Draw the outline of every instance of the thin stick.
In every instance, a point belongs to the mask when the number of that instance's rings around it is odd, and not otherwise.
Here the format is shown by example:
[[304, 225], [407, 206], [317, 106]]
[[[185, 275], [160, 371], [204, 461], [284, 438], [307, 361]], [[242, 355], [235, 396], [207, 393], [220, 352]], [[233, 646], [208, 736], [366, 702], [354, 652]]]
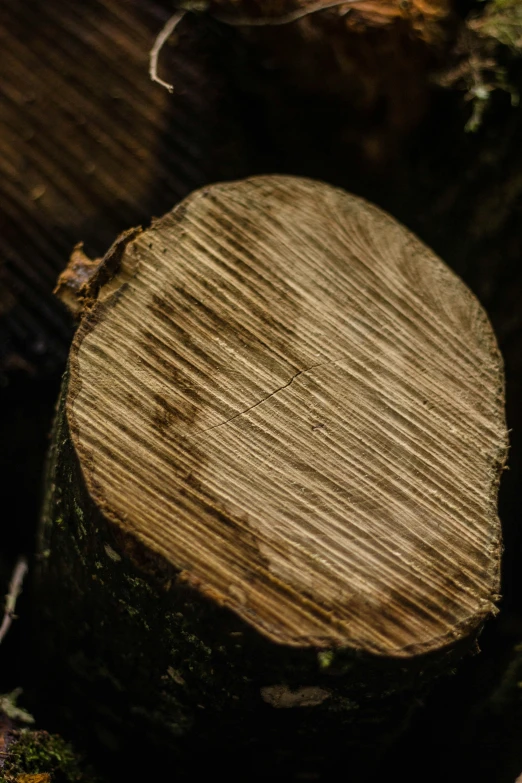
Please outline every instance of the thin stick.
[[[276, 17], [262, 17], [256, 18], [231, 16], [225, 13], [212, 13], [213, 17], [219, 21], [234, 26], [272, 26], [288, 24], [320, 11], [345, 5], [349, 5], [359, 0], [331, 0], [331, 2], [317, 2], [304, 9], [299, 9], [284, 15]], [[159, 55], [165, 43], [172, 34], [189, 9], [178, 12], [170, 17], [158, 35], [150, 52], [149, 74], [152, 81], [159, 84], [172, 93], [174, 89], [173, 85], [161, 79], [157, 73]]]
[[157, 74], [158, 58], [162, 48], [186, 13], [184, 9], [171, 16], [165, 24], [156, 39], [150, 53], [149, 70], [149, 74], [152, 81], [159, 84], [172, 93], [174, 89], [173, 85], [161, 79]]
[[11, 625], [12, 621], [15, 617], [15, 609], [17, 600], [21, 592], [24, 578], [28, 570], [28, 565], [25, 557], [20, 557], [17, 562], [12, 575], [9, 590], [6, 596], [5, 609], [2, 623], [0, 627], [0, 644], [3, 641]]
[[314, 13], [336, 7], [351, 4], [360, 0], [332, 0], [326, 3], [320, 1], [310, 5], [303, 9], [297, 9], [281, 16], [253, 18], [249, 17], [235, 17], [227, 14], [213, 12], [212, 16], [218, 20], [233, 26], [251, 26], [284, 25], [291, 23]]

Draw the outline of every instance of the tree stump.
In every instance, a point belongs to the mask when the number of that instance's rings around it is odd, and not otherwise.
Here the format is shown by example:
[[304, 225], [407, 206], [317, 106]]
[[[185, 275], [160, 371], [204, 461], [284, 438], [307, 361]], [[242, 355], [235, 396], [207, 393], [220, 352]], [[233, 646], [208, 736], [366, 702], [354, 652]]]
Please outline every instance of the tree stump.
[[116, 731], [131, 722], [157, 737], [207, 738], [232, 737], [237, 745], [274, 732], [281, 749], [289, 736], [323, 737], [343, 725], [343, 747], [395, 727], [427, 685], [473, 647], [485, 620], [494, 612], [499, 586], [500, 530], [496, 507], [498, 484], [506, 453], [502, 362], [486, 314], [464, 284], [419, 240], [380, 209], [338, 189], [310, 180], [272, 175], [199, 190], [147, 230], [126, 232], [81, 290], [83, 316], [72, 347], [53, 437], [41, 538], [40, 595], [45, 628], [54, 655], [82, 696], [82, 709], [97, 707], [100, 723]]

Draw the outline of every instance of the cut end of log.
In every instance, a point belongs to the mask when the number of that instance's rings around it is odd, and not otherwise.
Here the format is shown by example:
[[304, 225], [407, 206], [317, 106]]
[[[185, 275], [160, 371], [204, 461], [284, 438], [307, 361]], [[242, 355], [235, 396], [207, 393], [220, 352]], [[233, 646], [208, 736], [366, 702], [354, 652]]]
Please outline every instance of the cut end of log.
[[194, 194], [146, 231], [124, 238], [115, 277], [106, 276], [80, 326], [71, 355], [66, 415], [89, 492], [104, 515], [178, 569], [179, 579], [237, 614], [262, 634], [281, 644], [320, 648], [345, 647], [387, 656], [409, 656], [443, 649], [475, 633], [493, 609], [499, 580], [500, 531], [496, 507], [498, 483], [506, 452], [502, 362], [486, 314], [462, 282], [414, 236], [379, 209], [338, 189], [311, 180], [274, 176], [209, 187]]

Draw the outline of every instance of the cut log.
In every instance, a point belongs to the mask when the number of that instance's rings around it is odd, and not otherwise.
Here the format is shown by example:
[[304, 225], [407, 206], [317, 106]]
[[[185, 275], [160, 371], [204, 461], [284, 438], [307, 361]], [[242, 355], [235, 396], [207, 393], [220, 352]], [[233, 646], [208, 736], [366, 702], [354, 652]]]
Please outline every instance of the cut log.
[[200, 190], [144, 232], [128, 232], [105, 257], [95, 284], [83, 293], [84, 312], [71, 353], [53, 440], [42, 530], [40, 584], [46, 632], [58, 661], [65, 660], [90, 702], [103, 701], [103, 721], [122, 724], [124, 707], [154, 734], [186, 735], [220, 728], [243, 740], [264, 725], [275, 731], [328, 731], [347, 720], [353, 726], [344, 743], [376, 731], [377, 715], [389, 729], [426, 685], [472, 648], [486, 618], [494, 612], [499, 586], [500, 531], [496, 508], [497, 489], [506, 451], [502, 363], [487, 316], [463, 283], [424, 245], [388, 215], [364, 201], [320, 182], [288, 177], [263, 177]]

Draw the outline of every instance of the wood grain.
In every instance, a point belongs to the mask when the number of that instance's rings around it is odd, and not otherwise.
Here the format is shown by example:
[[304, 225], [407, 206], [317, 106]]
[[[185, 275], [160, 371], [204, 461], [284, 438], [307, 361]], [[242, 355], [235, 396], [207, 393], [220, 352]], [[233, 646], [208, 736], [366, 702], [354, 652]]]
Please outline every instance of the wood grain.
[[227, 39], [203, 20], [187, 17], [179, 31], [176, 46], [167, 46], [162, 53], [162, 72], [176, 81], [177, 92], [173, 97], [151, 83], [148, 73], [148, 55], [158, 32], [172, 8], [154, 0], [84, 0], [77, 4], [62, 0], [6, 0], [0, 4], [0, 380], [21, 369], [27, 373], [63, 371], [72, 333], [70, 321], [51, 293], [73, 247], [82, 240], [90, 257], [102, 253], [121, 231], [163, 213], [196, 188], [213, 181], [246, 175], [245, 141], [225, 67]]
[[179, 568], [179, 578], [232, 610], [272, 640], [289, 645], [345, 646], [385, 655], [407, 656], [439, 649], [475, 632], [494, 609], [499, 577], [500, 531], [496, 508], [497, 487], [506, 452], [502, 362], [486, 314], [462, 282], [418, 240], [386, 214], [362, 200], [315, 181], [287, 177], [262, 177], [201, 190], [126, 244], [118, 274], [101, 289], [96, 305], [85, 314], [73, 346], [67, 407], [69, 423], [89, 491], [105, 515]]

